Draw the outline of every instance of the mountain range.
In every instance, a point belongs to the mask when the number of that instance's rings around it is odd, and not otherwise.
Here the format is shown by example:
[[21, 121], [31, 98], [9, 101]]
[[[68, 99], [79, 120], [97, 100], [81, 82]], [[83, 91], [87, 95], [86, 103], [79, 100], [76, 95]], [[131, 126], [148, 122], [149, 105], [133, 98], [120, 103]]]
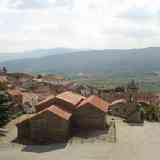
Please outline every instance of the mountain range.
[[94, 73], [96, 74], [101, 73], [124, 72], [149, 72], [160, 71], [160, 47], [148, 47], [150, 48], [134, 49], [115, 49], [93, 50], [83, 50], [64, 48], [49, 49], [45, 49], [30, 51], [29, 53], [25, 52], [26, 56], [22, 56], [17, 59], [6, 61], [1, 62], [1, 65], [5, 65], [10, 71], [19, 72], [31, 72], [64, 73]]
[[8, 53], [0, 53], [0, 62], [11, 60], [14, 60], [28, 58], [38, 58], [51, 55], [58, 54], [70, 53], [74, 52], [79, 51], [79, 49], [63, 48], [52, 48], [54, 49], [50, 48], [52, 49], [37, 49], [29, 51], [18, 52], [10, 53], [12, 52]]

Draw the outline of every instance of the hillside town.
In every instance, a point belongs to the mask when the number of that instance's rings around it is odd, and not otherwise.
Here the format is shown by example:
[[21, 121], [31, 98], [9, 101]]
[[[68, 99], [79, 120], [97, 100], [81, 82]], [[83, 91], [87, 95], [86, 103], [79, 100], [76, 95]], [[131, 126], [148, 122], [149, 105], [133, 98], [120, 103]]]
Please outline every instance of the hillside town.
[[[71, 138], [80, 133], [85, 134], [86, 131], [95, 132], [98, 130], [109, 131], [117, 126], [114, 118], [118, 117], [124, 120], [124, 123], [137, 124], [143, 124], [145, 120], [149, 121], [160, 122], [160, 95], [153, 93], [146, 93], [140, 90], [138, 84], [133, 80], [123, 87], [118, 87], [111, 90], [97, 88], [90, 86], [86, 86], [78, 84], [70, 80], [66, 80], [62, 75], [34, 75], [26, 73], [8, 73], [6, 68], [2, 67], [0, 74], [1, 104], [0, 119], [1, 129], [2, 133], [6, 124], [18, 118], [18, 120], [15, 125], [17, 128], [17, 143], [47, 144], [67, 142]], [[4, 108], [1, 106], [8, 106]], [[116, 140], [116, 135], [113, 133], [115, 137]], [[114, 117], [111, 119], [108, 117]]]

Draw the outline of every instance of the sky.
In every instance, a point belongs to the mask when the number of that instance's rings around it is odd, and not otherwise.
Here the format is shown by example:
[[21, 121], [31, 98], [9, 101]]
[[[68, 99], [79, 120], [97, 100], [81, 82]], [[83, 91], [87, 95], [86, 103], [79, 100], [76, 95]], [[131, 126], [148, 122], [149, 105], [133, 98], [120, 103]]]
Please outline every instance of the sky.
[[58, 47], [77, 48], [90, 48], [99, 49], [110, 48], [114, 49], [127, 48], [142, 48], [152, 46], [159, 46], [160, 42], [160, 0], [0, 0], [0, 54], [10, 52], [17, 52], [39, 48], [54, 48]]

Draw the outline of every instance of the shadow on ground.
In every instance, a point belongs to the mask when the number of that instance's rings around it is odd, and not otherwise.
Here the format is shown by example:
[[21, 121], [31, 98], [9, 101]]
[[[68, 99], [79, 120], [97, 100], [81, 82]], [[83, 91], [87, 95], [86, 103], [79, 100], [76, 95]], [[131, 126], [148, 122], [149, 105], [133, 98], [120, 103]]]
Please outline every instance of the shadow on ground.
[[65, 148], [67, 144], [68, 143], [62, 143], [64, 144], [58, 143], [57, 144], [47, 145], [26, 145], [22, 150], [22, 152], [28, 152], [41, 153], [48, 152], [61, 149], [65, 149]]
[[129, 126], [140, 126], [140, 127], [144, 126], [144, 123], [128, 123]]
[[30, 152], [41, 153], [48, 152], [56, 150], [65, 149], [66, 145], [67, 147], [67, 142], [61, 143], [55, 143], [51, 144], [43, 143], [42, 144], [38, 143], [36, 144], [30, 141], [23, 139], [24, 140], [20, 140], [17, 138], [13, 140], [12, 143], [21, 144], [25, 147], [22, 149], [22, 152]]
[[89, 130], [81, 131], [83, 130], [76, 131], [74, 132], [74, 136], [77, 137], [88, 139], [89, 138], [94, 138], [98, 137], [102, 135], [106, 135], [108, 133], [108, 129], [104, 129], [106, 130]]

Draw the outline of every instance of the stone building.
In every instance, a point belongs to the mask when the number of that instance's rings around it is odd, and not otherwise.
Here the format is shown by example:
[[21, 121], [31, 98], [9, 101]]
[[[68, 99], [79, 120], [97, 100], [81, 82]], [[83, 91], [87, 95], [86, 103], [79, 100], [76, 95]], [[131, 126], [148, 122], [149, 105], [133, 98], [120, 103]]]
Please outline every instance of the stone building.
[[120, 100], [116, 100], [112, 102], [109, 106], [109, 114], [113, 115], [114, 116], [123, 117], [121, 118], [126, 118], [128, 114], [127, 111], [127, 109], [128, 105], [126, 100], [124, 99], [118, 99]]
[[129, 115], [128, 113], [128, 116], [126, 120], [128, 123], [144, 123], [145, 114], [144, 111], [143, 107], [137, 104], [135, 107], [135, 104], [132, 104], [131, 108], [132, 107], [134, 106], [134, 110], [132, 112], [131, 111]]
[[21, 91], [17, 90], [8, 90], [8, 94], [10, 95], [12, 100], [15, 104], [22, 105], [23, 101], [23, 96]]
[[76, 129], [105, 129], [106, 125], [106, 114], [108, 110], [109, 103], [108, 103], [100, 98], [96, 96], [93, 95], [83, 101], [78, 105], [74, 114], [72, 118], [73, 127]]
[[73, 112], [76, 108], [77, 105], [81, 103], [85, 98], [86, 100], [86, 98], [78, 94], [74, 93], [70, 91], [65, 91], [67, 92], [64, 92], [60, 94], [55, 97], [54, 104], [58, 105], [65, 109]]
[[87, 130], [85, 129], [105, 129], [106, 125], [106, 112], [107, 114], [109, 104], [100, 98], [96, 96], [91, 96], [87, 98], [72, 92], [68, 91], [60, 94], [55, 97], [53, 96], [49, 97], [38, 105], [36, 107], [39, 112], [35, 114], [30, 118], [21, 122], [17, 125], [18, 129], [18, 139], [26, 139], [33, 142], [40, 143], [44, 143], [63, 142], [67, 140], [70, 136], [75, 128]]
[[56, 96], [52, 95], [48, 97], [44, 100], [37, 104], [35, 108], [36, 108], [36, 112], [42, 111], [42, 110], [47, 108], [51, 106], [51, 104], [52, 106], [55, 100], [55, 97]]
[[144, 112], [143, 108], [139, 105], [137, 104], [139, 103], [129, 103], [124, 99], [119, 99], [121, 100], [117, 100], [111, 103], [109, 107], [109, 112], [111, 115], [120, 117], [125, 119], [127, 122], [132, 123], [143, 123], [144, 119]]
[[47, 143], [59, 142], [63, 142], [67, 141], [70, 136], [70, 118], [72, 114], [69, 112], [62, 109], [57, 106], [52, 106], [48, 108], [23, 121], [21, 123], [17, 124], [18, 132], [18, 139], [22, 141], [25, 140], [35, 143], [42, 144]]
[[70, 91], [65, 91], [67, 92], [64, 92], [60, 94], [59, 94], [56, 96], [52, 95], [47, 98], [39, 103], [36, 107], [36, 111], [38, 112], [44, 109], [49, 107], [54, 104], [55, 104], [67, 110], [73, 111], [79, 103], [85, 99], [86, 98], [76, 93], [74, 93]]
[[62, 75], [44, 75], [42, 78], [43, 80], [48, 82], [52, 82], [52, 84], [62, 84], [65, 80], [64, 76]]
[[10, 108], [10, 112], [13, 114], [17, 114], [19, 112], [23, 112], [23, 96], [21, 91], [17, 90], [9, 90], [7, 91], [12, 102], [12, 104]]
[[32, 77], [34, 76], [26, 73], [7, 73], [7, 76], [9, 83], [15, 87], [19, 86], [23, 86], [25, 84], [30, 84], [32, 81], [34, 77]]
[[35, 113], [36, 112], [36, 108], [35, 108], [38, 103], [38, 98], [40, 97], [36, 94], [28, 92], [24, 92], [22, 93], [23, 95], [23, 108], [24, 112], [30, 114], [31, 113]]

